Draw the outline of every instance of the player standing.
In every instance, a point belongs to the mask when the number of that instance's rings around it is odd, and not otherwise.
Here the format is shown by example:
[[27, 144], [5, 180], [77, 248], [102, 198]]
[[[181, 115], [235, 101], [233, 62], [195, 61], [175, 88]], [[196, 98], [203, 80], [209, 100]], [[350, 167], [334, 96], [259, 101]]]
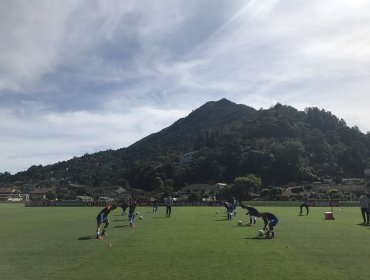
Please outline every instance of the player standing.
[[362, 216], [363, 220], [363, 224], [369, 224], [369, 203], [368, 194], [366, 193], [364, 193], [359, 199], [361, 211]]
[[233, 197], [232, 201], [231, 202], [232, 208], [232, 212], [233, 216], [235, 216], [238, 214], [236, 213], [237, 207], [237, 200]]
[[134, 221], [135, 217], [135, 211], [137, 204], [137, 203], [136, 199], [132, 198], [131, 198], [129, 202], [128, 209], [129, 207], [129, 217], [128, 215], [130, 227], [135, 227]]
[[153, 202], [153, 213], [156, 213], [158, 209], [158, 200], [156, 197], [155, 200]]
[[170, 218], [172, 210], [173, 200], [173, 198], [169, 195], [167, 195], [169, 196], [164, 199], [164, 203], [166, 206], [166, 217]]

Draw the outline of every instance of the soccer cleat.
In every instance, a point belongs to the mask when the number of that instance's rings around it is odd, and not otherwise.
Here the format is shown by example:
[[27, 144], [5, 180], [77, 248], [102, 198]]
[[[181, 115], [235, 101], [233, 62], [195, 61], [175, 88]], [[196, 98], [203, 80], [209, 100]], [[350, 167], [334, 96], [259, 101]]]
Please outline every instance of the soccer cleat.
[[102, 233], [101, 235], [105, 236], [109, 235], [107, 233]]
[[102, 240], [103, 238], [104, 237], [98, 236], [96, 236], [96, 240]]

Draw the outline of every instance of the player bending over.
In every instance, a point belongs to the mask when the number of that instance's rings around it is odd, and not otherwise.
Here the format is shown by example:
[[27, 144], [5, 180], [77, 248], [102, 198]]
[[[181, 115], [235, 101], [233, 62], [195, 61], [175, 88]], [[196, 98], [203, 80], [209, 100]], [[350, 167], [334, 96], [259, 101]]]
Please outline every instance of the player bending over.
[[233, 207], [230, 203], [226, 202], [222, 202], [222, 204], [226, 209], [227, 213], [227, 217], [230, 221], [232, 219], [233, 213]]
[[304, 200], [303, 202], [300, 206], [300, 215], [302, 215], [302, 210], [304, 206], [306, 209], [306, 215], [310, 214], [309, 213], [309, 203], [306, 195], [304, 196]]
[[134, 221], [135, 217], [135, 210], [137, 205], [137, 201], [136, 200], [132, 198], [131, 200], [130, 198], [129, 205], [129, 217], [128, 215], [130, 227], [135, 227]]
[[264, 221], [264, 226], [263, 230], [266, 230], [268, 225], [268, 231], [264, 234], [266, 234], [266, 238], [270, 238], [271, 239], [275, 237], [274, 228], [278, 222], [278, 218], [273, 214], [269, 212], [261, 212], [263, 213], [259, 213], [259, 217], [261, 217]]
[[250, 221], [249, 225], [255, 225], [256, 223], [257, 218], [259, 215], [259, 213], [257, 209], [249, 205], [242, 205], [240, 206], [244, 209], [247, 209], [248, 212], [245, 214], [248, 215], [248, 213], [250, 217]]
[[[96, 219], [97, 222], [96, 239], [104, 239], [100, 236], [103, 235], [107, 235], [106, 230], [106, 229], [109, 225], [109, 215], [111, 211], [117, 208], [118, 207], [114, 204], [109, 204], [104, 208], [103, 208], [97, 216]], [[101, 234], [100, 235], [100, 230], [101, 226], [103, 223], [105, 224], [103, 230]]]

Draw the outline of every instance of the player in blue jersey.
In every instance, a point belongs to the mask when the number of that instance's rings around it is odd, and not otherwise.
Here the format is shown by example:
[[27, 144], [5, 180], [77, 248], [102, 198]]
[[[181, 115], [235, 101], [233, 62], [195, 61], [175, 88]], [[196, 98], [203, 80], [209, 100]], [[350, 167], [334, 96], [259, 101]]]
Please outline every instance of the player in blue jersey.
[[266, 237], [271, 239], [275, 237], [274, 227], [278, 222], [278, 218], [273, 214], [269, 212], [261, 212], [263, 213], [259, 213], [259, 217], [261, 217], [262, 218], [264, 222], [264, 226], [263, 230], [267, 231], [265, 230], [268, 228], [267, 232], [265, 233]]

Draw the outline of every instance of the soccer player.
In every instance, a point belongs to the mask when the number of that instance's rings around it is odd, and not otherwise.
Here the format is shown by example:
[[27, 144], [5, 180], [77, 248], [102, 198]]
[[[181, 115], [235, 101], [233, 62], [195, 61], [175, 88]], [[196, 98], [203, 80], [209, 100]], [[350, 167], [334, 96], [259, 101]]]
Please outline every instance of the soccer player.
[[[96, 219], [97, 222], [96, 239], [104, 239], [100, 236], [103, 235], [107, 235], [106, 230], [106, 229], [109, 225], [109, 215], [112, 210], [116, 209], [117, 206], [114, 204], [108, 204], [107, 206], [103, 208], [97, 216]], [[103, 223], [105, 224], [103, 230], [101, 234], [100, 235], [100, 230], [101, 226]]]
[[135, 217], [135, 211], [137, 204], [137, 203], [136, 199], [132, 198], [131, 198], [129, 202], [128, 209], [129, 207], [129, 217], [128, 215], [130, 227], [135, 227], [134, 221]]
[[232, 219], [233, 213], [233, 207], [230, 203], [226, 202], [222, 202], [222, 205], [226, 208], [227, 212], [227, 217], [230, 221]]
[[309, 204], [308, 199], [306, 195], [304, 195], [304, 200], [302, 204], [300, 206], [300, 214], [298, 215], [302, 216], [302, 212], [303, 212], [302, 210], [304, 206], [306, 209], [306, 215], [310, 214], [309, 213]]
[[122, 216], [126, 215], [126, 210], [128, 207], [129, 206], [127, 202], [125, 201], [124, 200], [121, 204], [121, 206], [120, 206], [122, 210]]
[[278, 222], [278, 218], [273, 214], [269, 212], [263, 212], [258, 214], [260, 218], [261, 216], [264, 221], [264, 226], [263, 230], [266, 230], [268, 225], [268, 231], [264, 234], [266, 234], [266, 238], [270, 238], [271, 239], [275, 237], [274, 228]]
[[361, 211], [362, 216], [363, 220], [363, 224], [369, 224], [369, 203], [368, 194], [366, 193], [364, 193], [359, 199]]
[[236, 211], [237, 207], [237, 202], [235, 198], [233, 198], [231, 202], [232, 208], [232, 213], [235, 217], [237, 215]]
[[255, 225], [257, 220], [257, 218], [259, 215], [259, 213], [257, 209], [249, 205], [242, 205], [240, 206], [244, 209], [246, 209], [249, 211], [245, 214], [248, 215], [249, 213], [250, 219], [250, 223], [247, 225]]
[[171, 216], [173, 201], [173, 199], [170, 195], [164, 199], [164, 203], [166, 206], [166, 217], [170, 217]]
[[153, 213], [156, 213], [158, 209], [158, 200], [156, 197], [153, 202]]

